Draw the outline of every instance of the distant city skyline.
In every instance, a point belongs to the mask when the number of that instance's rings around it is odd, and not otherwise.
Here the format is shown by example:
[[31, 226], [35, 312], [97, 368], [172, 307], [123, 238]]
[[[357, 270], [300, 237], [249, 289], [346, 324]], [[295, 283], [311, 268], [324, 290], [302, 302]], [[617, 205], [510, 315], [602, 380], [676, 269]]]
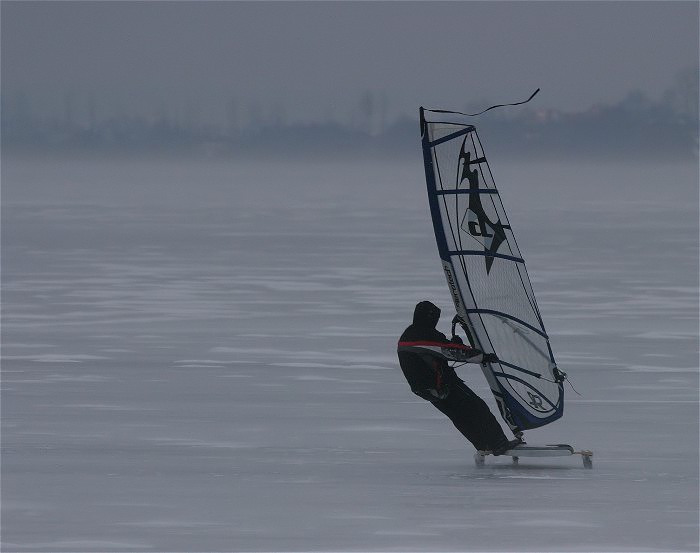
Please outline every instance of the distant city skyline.
[[[208, 126], [225, 130], [241, 130], [262, 125], [269, 126], [279, 126], [309, 123], [334, 123], [361, 129], [373, 128], [380, 131], [400, 119], [417, 116], [417, 106], [410, 111], [390, 113], [391, 98], [387, 94], [369, 90], [362, 91], [354, 100], [349, 98], [347, 104], [339, 105], [336, 113], [303, 114], [294, 112], [279, 101], [269, 105], [253, 100], [246, 102], [232, 97], [218, 106], [210, 105], [209, 117], [203, 111], [204, 98], [190, 98], [180, 105], [164, 97], [149, 107], [101, 105], [95, 95], [77, 91], [67, 93], [50, 108], [38, 101], [37, 95], [23, 88], [3, 94], [2, 103], [5, 117], [19, 115], [45, 121], [57, 121], [88, 127], [107, 120], [134, 117], [155, 121], [166, 121], [187, 127]], [[580, 106], [578, 110], [538, 105], [541, 95], [526, 108], [541, 111], [560, 111], [566, 113], [584, 113], [593, 108], [623, 103], [633, 97], [641, 97], [651, 102], [664, 103], [670, 101], [678, 102], [678, 95], [681, 91], [684, 96], [682, 101], [684, 114], [696, 107], [698, 71], [687, 68], [680, 71], [664, 91], [656, 98], [649, 97], [639, 89], [632, 89], [610, 103], [600, 102], [591, 106]], [[484, 99], [447, 108], [479, 110], [488, 106], [488, 101]], [[524, 97], [514, 97], [503, 101], [520, 100]], [[516, 114], [517, 110], [511, 110], [510, 114]]]
[[523, 99], [539, 86], [543, 90], [532, 107], [582, 113], [593, 105], [617, 103], [634, 90], [658, 102], [682, 73], [698, 67], [698, 2], [468, 2], [442, 3], [370, 2], [365, 3], [249, 2], [2, 2], [2, 95], [5, 108], [23, 100], [37, 117], [68, 117], [83, 121], [121, 116], [161, 117], [177, 121], [243, 127], [254, 119], [272, 122], [334, 121], [362, 126], [369, 113], [384, 125], [416, 110], [419, 105], [457, 109]]
[[[282, 117], [269, 119], [264, 117], [244, 128], [226, 123], [206, 125], [193, 120], [176, 120], [163, 115], [150, 116], [124, 115], [102, 120], [92, 116], [88, 122], [74, 119], [68, 108], [63, 117], [41, 118], [32, 115], [30, 106], [24, 105], [21, 99], [14, 103], [3, 100], [2, 144], [4, 152], [21, 152], [40, 156], [48, 153], [118, 155], [122, 154], [221, 157], [276, 156], [309, 157], [392, 157], [413, 155], [418, 145], [417, 114], [386, 122], [380, 102], [374, 109], [372, 97], [363, 95], [358, 102], [364, 113], [361, 119], [344, 125], [333, 121], [293, 123]], [[498, 110], [469, 120], [494, 141], [501, 153], [519, 157], [625, 159], [698, 159], [698, 110], [697, 71], [686, 75], [665, 92], [661, 101], [653, 101], [640, 92], [634, 92], [615, 104], [598, 106], [576, 113], [520, 107], [512, 111]], [[460, 122], [466, 118], [455, 115], [452, 119]]]

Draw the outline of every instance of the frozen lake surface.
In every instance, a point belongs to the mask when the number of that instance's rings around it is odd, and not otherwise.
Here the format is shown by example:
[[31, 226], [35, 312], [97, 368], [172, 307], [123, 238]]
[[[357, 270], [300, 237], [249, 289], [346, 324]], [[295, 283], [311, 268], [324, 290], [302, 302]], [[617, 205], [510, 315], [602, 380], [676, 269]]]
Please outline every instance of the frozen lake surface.
[[[452, 309], [432, 233], [419, 155], [413, 163], [264, 163], [2, 160], [2, 551], [698, 551], [698, 187], [696, 166], [500, 164], [492, 159], [495, 177], [527, 264], [556, 358], [582, 396], [567, 387], [564, 417], [550, 426], [525, 433], [531, 443], [565, 442], [595, 451], [593, 470], [583, 470], [580, 458], [520, 460], [488, 458], [486, 468], [475, 467], [472, 448], [440, 413], [411, 393], [396, 363], [395, 344], [417, 301], [429, 298], [444, 309], [440, 329], [447, 331]], [[459, 374], [496, 409], [479, 367], [463, 367]]]

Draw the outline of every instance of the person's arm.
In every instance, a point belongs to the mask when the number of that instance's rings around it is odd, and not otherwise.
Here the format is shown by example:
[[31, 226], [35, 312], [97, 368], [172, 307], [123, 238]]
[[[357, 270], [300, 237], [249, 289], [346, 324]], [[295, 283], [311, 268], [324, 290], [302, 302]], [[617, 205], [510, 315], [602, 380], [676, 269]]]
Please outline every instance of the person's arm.
[[443, 348], [443, 354], [448, 360], [462, 362], [478, 364], [498, 362], [498, 357], [493, 353], [485, 353], [478, 349], [463, 344], [457, 335], [457, 340], [454, 339]]
[[437, 340], [425, 340], [399, 343], [399, 349], [416, 353], [436, 356], [445, 360], [476, 364], [496, 362], [498, 358], [493, 354], [485, 354], [478, 349], [454, 341], [450, 341], [442, 334], [438, 332], [439, 336], [432, 336]]
[[[456, 352], [456, 355], [469, 358], [465, 362], [476, 363], [490, 363], [497, 362], [498, 358], [495, 353], [483, 353], [482, 351], [470, 344], [465, 346], [460, 336], [454, 333], [450, 341], [451, 344], [455, 344], [459, 346], [464, 346], [470, 348], [473, 355], [466, 353], [467, 350], [458, 349], [461, 351]], [[464, 359], [453, 359], [451, 360], [459, 361]]]

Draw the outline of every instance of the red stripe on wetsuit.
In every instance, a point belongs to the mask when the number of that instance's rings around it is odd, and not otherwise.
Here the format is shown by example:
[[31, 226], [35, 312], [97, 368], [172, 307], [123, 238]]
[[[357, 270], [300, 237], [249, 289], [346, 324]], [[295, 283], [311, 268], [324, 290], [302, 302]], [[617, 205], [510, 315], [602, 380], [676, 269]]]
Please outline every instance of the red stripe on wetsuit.
[[432, 347], [437, 347], [453, 349], [460, 349], [466, 351], [473, 351], [474, 348], [468, 345], [451, 342], [420, 341], [405, 341], [397, 343], [399, 347], [419, 347], [423, 346]]

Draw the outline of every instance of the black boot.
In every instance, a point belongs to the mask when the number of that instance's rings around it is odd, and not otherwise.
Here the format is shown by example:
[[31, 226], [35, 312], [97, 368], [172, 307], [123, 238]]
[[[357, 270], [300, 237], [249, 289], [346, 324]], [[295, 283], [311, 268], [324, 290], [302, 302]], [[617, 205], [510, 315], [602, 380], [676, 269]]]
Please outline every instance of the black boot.
[[504, 437], [493, 449], [492, 452], [494, 456], [498, 456], [503, 454], [507, 451], [522, 443], [521, 439], [508, 440]]

